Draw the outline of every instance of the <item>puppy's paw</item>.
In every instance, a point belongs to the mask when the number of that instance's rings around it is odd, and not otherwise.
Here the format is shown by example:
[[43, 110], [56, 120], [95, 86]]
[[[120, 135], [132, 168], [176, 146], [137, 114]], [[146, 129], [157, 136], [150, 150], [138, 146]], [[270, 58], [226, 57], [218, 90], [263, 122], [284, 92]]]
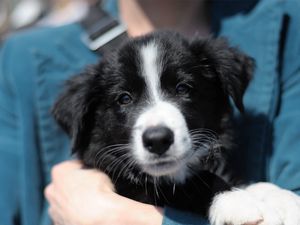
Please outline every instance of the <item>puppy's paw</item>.
[[256, 197], [248, 193], [246, 190], [237, 189], [232, 191], [222, 193], [216, 196], [210, 208], [209, 215], [210, 220], [211, 224], [216, 225], [223, 225], [227, 224], [234, 225], [253, 225], [260, 225], [264, 222], [264, 218], [261, 209], [262, 208], [261, 203]]
[[242, 190], [238, 189], [220, 194], [215, 197], [209, 212], [210, 220], [211, 224], [216, 225], [284, 225], [300, 225], [300, 197], [290, 191], [285, 190], [268, 183], [258, 183], [249, 186]]
[[281, 224], [286, 225], [300, 225], [300, 197], [294, 193], [288, 190], [282, 189], [275, 185], [268, 183], [257, 183], [247, 187], [246, 190], [257, 198], [262, 201], [266, 208], [272, 208], [274, 212], [280, 217]]

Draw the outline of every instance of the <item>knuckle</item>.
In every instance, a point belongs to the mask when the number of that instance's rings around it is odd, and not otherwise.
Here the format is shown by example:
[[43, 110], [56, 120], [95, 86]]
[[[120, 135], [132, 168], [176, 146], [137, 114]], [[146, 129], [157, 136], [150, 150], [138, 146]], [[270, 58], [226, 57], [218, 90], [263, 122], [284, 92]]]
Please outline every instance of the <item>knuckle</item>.
[[51, 197], [52, 193], [52, 189], [53, 189], [51, 184], [47, 186], [44, 190], [44, 194], [47, 199], [49, 199]]
[[52, 179], [59, 175], [61, 171], [61, 167], [60, 164], [57, 164], [53, 166], [51, 170], [51, 175]]

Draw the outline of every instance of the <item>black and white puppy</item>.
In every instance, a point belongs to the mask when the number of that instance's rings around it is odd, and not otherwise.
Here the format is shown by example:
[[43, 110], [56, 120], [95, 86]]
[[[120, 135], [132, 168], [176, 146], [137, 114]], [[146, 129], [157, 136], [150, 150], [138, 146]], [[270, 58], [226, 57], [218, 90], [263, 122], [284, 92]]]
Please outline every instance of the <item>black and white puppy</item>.
[[229, 128], [229, 118], [231, 110], [229, 99], [231, 97], [239, 109], [243, 110], [242, 98], [253, 69], [253, 61], [237, 49], [230, 47], [223, 39], [200, 39], [189, 42], [177, 33], [164, 31], [131, 40], [115, 52], [103, 58], [99, 64], [89, 68], [82, 74], [74, 77], [68, 81], [67, 87], [56, 103], [53, 110], [54, 117], [72, 138], [73, 149], [86, 166], [98, 168], [108, 174], [112, 180], [118, 193], [127, 197], [143, 202], [161, 206], [165, 205], [205, 214], [213, 196], [218, 192], [229, 189], [231, 185], [223, 180], [219, 175], [213, 173], [220, 167], [224, 167], [225, 161], [222, 154], [230, 147], [231, 135]]
[[[226, 164], [226, 152], [231, 149], [232, 136], [230, 128], [231, 98], [239, 110], [243, 112], [243, 95], [253, 71], [253, 60], [237, 49], [229, 46], [223, 39], [196, 39], [190, 42], [177, 33], [169, 32], [158, 32], [130, 40], [117, 50], [103, 58], [99, 64], [91, 67], [81, 74], [69, 80], [65, 92], [60, 96], [53, 109], [54, 117], [71, 137], [73, 150], [87, 167], [97, 168], [107, 173], [112, 180], [118, 193], [124, 196], [143, 202], [161, 206], [169, 206], [207, 215], [209, 206], [217, 193], [230, 189], [230, 170]], [[220, 197], [212, 207], [211, 221], [222, 224], [219, 214]], [[217, 217], [213, 214], [219, 213]]]

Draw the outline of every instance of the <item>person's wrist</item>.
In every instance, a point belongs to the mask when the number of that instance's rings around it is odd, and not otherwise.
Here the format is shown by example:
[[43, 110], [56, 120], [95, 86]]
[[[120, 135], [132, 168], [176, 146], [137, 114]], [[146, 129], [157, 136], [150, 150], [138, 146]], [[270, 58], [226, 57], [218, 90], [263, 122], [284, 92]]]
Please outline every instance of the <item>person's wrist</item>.
[[140, 206], [140, 209], [138, 217], [139, 217], [139, 224], [144, 225], [161, 225], [163, 220], [163, 208], [152, 206], [154, 205], [142, 204], [144, 206]]
[[125, 202], [124, 206], [119, 209], [121, 210], [120, 217], [120, 224], [137, 225], [161, 225], [163, 220], [163, 209], [159, 207], [156, 207], [152, 205], [138, 202], [127, 198], [124, 198]]

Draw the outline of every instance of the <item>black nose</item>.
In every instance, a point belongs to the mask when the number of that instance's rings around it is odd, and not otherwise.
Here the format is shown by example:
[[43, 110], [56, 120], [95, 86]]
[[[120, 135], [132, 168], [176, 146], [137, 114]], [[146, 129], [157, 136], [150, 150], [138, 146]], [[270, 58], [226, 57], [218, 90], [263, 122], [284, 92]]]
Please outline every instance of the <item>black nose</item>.
[[144, 146], [149, 152], [154, 153], [158, 155], [162, 155], [163, 154], [168, 150], [170, 146], [174, 141], [174, 136], [173, 132], [169, 128], [162, 126], [157, 126], [146, 129], [142, 136], [143, 144]]

